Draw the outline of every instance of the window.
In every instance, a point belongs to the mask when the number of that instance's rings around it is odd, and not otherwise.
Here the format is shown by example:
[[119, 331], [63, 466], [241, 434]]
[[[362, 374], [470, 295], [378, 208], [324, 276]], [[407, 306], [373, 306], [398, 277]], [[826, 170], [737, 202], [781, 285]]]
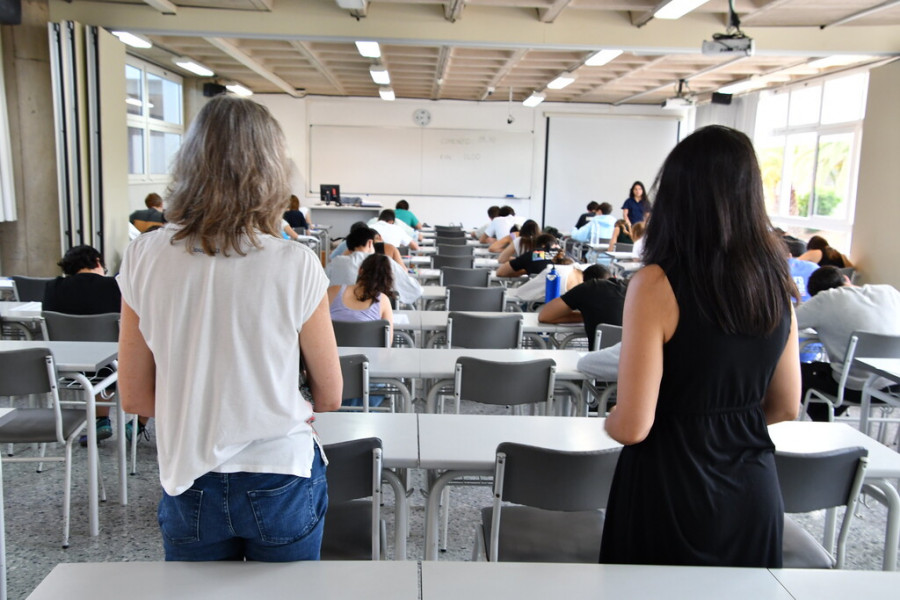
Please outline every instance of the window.
[[868, 72], [861, 72], [821, 81], [808, 82], [801, 85], [761, 94], [757, 112], [755, 142], [762, 174], [767, 210], [774, 224], [796, 235], [808, 237], [814, 234], [824, 235], [832, 245], [845, 252], [849, 249], [855, 200], [859, 150], [867, 91]]
[[180, 146], [183, 132], [182, 78], [163, 69], [129, 56], [125, 69], [127, 95], [129, 172], [132, 181], [158, 181], [167, 179], [172, 158]]

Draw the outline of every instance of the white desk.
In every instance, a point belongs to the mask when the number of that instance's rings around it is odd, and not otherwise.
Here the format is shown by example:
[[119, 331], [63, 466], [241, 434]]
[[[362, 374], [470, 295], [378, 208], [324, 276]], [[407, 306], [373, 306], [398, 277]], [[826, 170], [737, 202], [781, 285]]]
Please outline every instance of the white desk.
[[551, 600], [569, 598], [586, 598], [602, 600], [689, 600], [726, 598], [730, 600], [791, 600], [792, 596], [767, 569], [622, 565], [556, 564], [548, 563], [500, 563], [422, 562], [422, 596], [424, 600], [457, 600], [461, 598], [489, 598], [493, 600]]
[[408, 506], [405, 487], [391, 468], [414, 468], [418, 466], [418, 428], [417, 415], [410, 413], [348, 413], [334, 412], [317, 414], [313, 426], [323, 444], [330, 444], [364, 438], [375, 437], [382, 440], [383, 475], [394, 491], [395, 503], [395, 560], [406, 560], [406, 552], [408, 517]]
[[846, 600], [850, 598], [879, 599], [895, 599], [900, 593], [900, 573], [890, 573], [875, 571], [791, 569], [770, 569], [769, 571], [788, 591], [797, 600]]
[[613, 448], [621, 446], [607, 435], [604, 429], [604, 419], [577, 417], [516, 416], [508, 415], [447, 415], [419, 414], [420, 468], [446, 470], [431, 486], [426, 506], [425, 560], [437, 560], [440, 504], [443, 490], [454, 479], [470, 475], [492, 475], [497, 447], [501, 442], [516, 442], [565, 451], [587, 451]]
[[[310, 207], [310, 223], [322, 224], [331, 226], [330, 232], [333, 238], [346, 236], [354, 222], [362, 221], [366, 222], [373, 218], [376, 218], [383, 209], [379, 207], [361, 207], [326, 205], [317, 204]], [[325, 250], [330, 253], [330, 249]]]
[[256, 562], [153, 562], [73, 563], [58, 565], [30, 595], [27, 600], [121, 600], [125, 598], [132, 600], [227, 600], [309, 598], [325, 600], [339, 598], [377, 600], [417, 600], [419, 596], [418, 563], [404, 561], [323, 561], [317, 562], [268, 563]]
[[[491, 316], [499, 314], [515, 314], [523, 320], [523, 333], [530, 336], [541, 348], [546, 348], [546, 345], [539, 334], [563, 334], [567, 336], [574, 334], [584, 334], [584, 326], [580, 323], [552, 324], [540, 323], [538, 319], [538, 313], [531, 312], [519, 313], [473, 312], [466, 313], [481, 316]], [[418, 321], [418, 330], [425, 334], [426, 342], [428, 334], [436, 332], [446, 332], [449, 311], [394, 311], [394, 315], [407, 313], [410, 325]], [[395, 329], [402, 329], [406, 330], [406, 326], [395, 324]]]
[[860, 430], [869, 434], [870, 429], [869, 416], [871, 405], [871, 394], [880, 378], [888, 379], [895, 384], [900, 384], [900, 358], [869, 358], [859, 357], [854, 360], [854, 365], [869, 372], [869, 376], [863, 388], [862, 393], [860, 411]]
[[810, 453], [857, 446], [865, 447], [868, 451], [868, 464], [864, 483], [875, 490], [872, 497], [887, 506], [887, 519], [883, 567], [885, 571], [896, 570], [898, 547], [900, 543], [900, 496], [891, 481], [900, 478], [900, 454], [844, 423], [831, 423], [800, 421], [794, 421], [769, 426], [769, 433], [778, 450], [791, 452]]
[[[59, 342], [37, 341], [0, 341], [0, 350], [13, 350], [27, 348], [49, 348], [54, 357], [58, 373], [63, 376], [76, 380], [81, 386], [87, 414], [89, 514], [89, 528], [91, 537], [99, 535], [99, 515], [98, 456], [95, 421], [96, 417], [95, 395], [108, 388], [117, 381], [118, 373], [115, 371], [100, 382], [94, 384], [85, 376], [83, 372], [95, 372], [116, 361], [118, 352], [118, 344], [114, 342]], [[122, 504], [127, 504], [125, 444], [124, 435], [120, 435], [118, 442], [120, 500]], [[117, 403], [118, 417], [120, 423], [124, 423], [124, 414], [121, 409], [121, 405]]]
[[41, 314], [42, 306], [42, 302], [26, 302], [2, 301], [0, 304], [0, 321], [4, 324], [11, 325], [21, 331], [27, 340], [32, 339], [32, 327], [43, 320]]

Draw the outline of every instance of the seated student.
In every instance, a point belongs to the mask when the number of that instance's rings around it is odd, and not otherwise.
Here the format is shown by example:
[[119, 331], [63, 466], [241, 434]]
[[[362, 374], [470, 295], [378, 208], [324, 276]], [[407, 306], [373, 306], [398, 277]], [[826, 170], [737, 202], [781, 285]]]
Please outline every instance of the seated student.
[[850, 259], [835, 249], [831, 247], [827, 241], [823, 237], [815, 235], [811, 237], [807, 245], [807, 251], [797, 258], [809, 261], [816, 263], [820, 266], [834, 266], [840, 268], [845, 268], [854, 266]]
[[578, 229], [582, 227], [595, 217], [596, 213], [600, 206], [600, 204], [595, 201], [591, 201], [586, 205], [587, 212], [583, 213], [579, 218], [576, 223], [574, 229]]
[[535, 275], [541, 272], [556, 257], [565, 255], [556, 238], [552, 234], [543, 233], [536, 238], [532, 250], [498, 266], [496, 273], [496, 277], [513, 277], [527, 274]]
[[612, 236], [607, 250], [611, 252], [616, 250], [616, 244], [634, 244], [634, 240], [631, 234], [631, 229], [627, 222], [623, 219], [619, 219], [615, 223]]
[[579, 242], [586, 243], [595, 240], [609, 240], [613, 239], [616, 220], [612, 215], [612, 205], [605, 202], [599, 205], [598, 211], [596, 216], [582, 227], [575, 230], [572, 234], [572, 238]]
[[[890, 285], [874, 285], [854, 286], [834, 265], [820, 268], [809, 277], [808, 288], [811, 299], [799, 305], [796, 311], [798, 329], [814, 328], [823, 344], [831, 361], [830, 364], [822, 362], [801, 363], [801, 371], [803, 394], [811, 387], [836, 396], [838, 389], [838, 383], [843, 369], [844, 355], [852, 333], [856, 331], [863, 331], [900, 336], [900, 293]], [[860, 391], [867, 378], [865, 374], [851, 371], [846, 384], [845, 399], [857, 403], [861, 400]], [[810, 402], [807, 412], [813, 420], [823, 421], [828, 419], [827, 407], [823, 404]], [[848, 408], [845, 403], [835, 414], [840, 414]]]
[[152, 226], [156, 225], [160, 225], [166, 222], [163, 211], [163, 200], [157, 193], [150, 193], [145, 198], [146, 209], [134, 211], [129, 217], [129, 222], [137, 228], [139, 232], [144, 233]]
[[808, 245], [801, 240], [787, 233], [782, 228], [775, 228], [774, 232], [782, 238], [788, 247], [790, 252], [790, 256], [797, 258], [806, 252]]
[[299, 198], [295, 195], [291, 195], [290, 197], [288, 210], [284, 213], [283, 218], [291, 228], [300, 228], [307, 229], [309, 228], [309, 224], [304, 214], [300, 209], [300, 203]]
[[533, 250], [536, 237], [541, 234], [541, 229], [537, 222], [528, 219], [515, 234], [512, 231], [507, 237], [497, 241], [489, 247], [490, 252], [501, 251], [493, 249], [499, 244], [502, 251], [498, 257], [498, 263], [508, 263], [511, 259]]
[[[351, 231], [346, 238], [349, 254], [336, 257], [326, 266], [326, 273], [331, 285], [352, 285], [356, 283], [361, 264], [368, 256], [375, 253], [375, 246], [376, 230], [360, 227]], [[405, 267], [390, 259], [389, 263], [392, 270], [393, 288], [401, 302], [412, 305], [422, 294], [422, 289], [418, 282], [409, 275]]]
[[800, 302], [807, 302], [811, 297], [808, 291], [808, 281], [813, 272], [819, 269], [819, 266], [815, 263], [790, 256], [790, 247], [785, 244], [786, 252], [788, 253], [787, 260], [791, 276], [797, 288]]
[[644, 235], [646, 230], [646, 226], [645, 222], [640, 222], [632, 225], [631, 228], [631, 236], [633, 240], [633, 246], [632, 253], [639, 257], [642, 257], [644, 242]]
[[472, 237], [477, 240], [481, 240], [484, 236], [487, 229], [492, 221], [499, 215], [500, 207], [495, 205], [490, 206], [487, 211], [489, 221], [474, 231], [472, 233]]
[[422, 230], [422, 224], [417, 218], [409, 209], [409, 203], [405, 200], [401, 200], [396, 203], [395, 210], [395, 217], [397, 221], [402, 222], [414, 229], [418, 230]]
[[[376, 253], [386, 255], [406, 270], [406, 265], [403, 260], [398, 248], [394, 245], [385, 243], [379, 234], [376, 233], [375, 243], [374, 247]], [[331, 253], [329, 260], [333, 260], [336, 256], [347, 255], [351, 253], [347, 248], [346, 239], [343, 239]], [[358, 228], [369, 228], [365, 221], [355, 222], [351, 227], [351, 231]]]
[[418, 250], [419, 246], [416, 240], [396, 223], [396, 219], [395, 212], [390, 209], [385, 209], [380, 213], [376, 222], [370, 226], [379, 233], [385, 242], [399, 247], [406, 246], [413, 250]]
[[515, 212], [512, 207], [505, 205], [499, 209], [498, 216], [492, 220], [480, 238], [480, 242], [490, 244], [509, 234], [513, 227], [517, 224], [515, 216]]
[[544, 323], [572, 323], [583, 322], [588, 340], [589, 348], [593, 348], [597, 324], [621, 325], [626, 291], [626, 282], [611, 276], [610, 272], [602, 265], [592, 265], [583, 271], [583, 283], [577, 285], [558, 297], [545, 304], [539, 312], [538, 321]]

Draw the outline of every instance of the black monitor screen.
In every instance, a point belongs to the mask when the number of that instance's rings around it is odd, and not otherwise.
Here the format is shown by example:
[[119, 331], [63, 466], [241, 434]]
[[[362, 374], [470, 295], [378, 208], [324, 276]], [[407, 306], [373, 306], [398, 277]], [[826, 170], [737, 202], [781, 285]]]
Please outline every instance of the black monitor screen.
[[320, 184], [320, 200], [326, 204], [334, 203], [339, 205], [341, 201], [340, 192], [340, 185], [324, 184]]

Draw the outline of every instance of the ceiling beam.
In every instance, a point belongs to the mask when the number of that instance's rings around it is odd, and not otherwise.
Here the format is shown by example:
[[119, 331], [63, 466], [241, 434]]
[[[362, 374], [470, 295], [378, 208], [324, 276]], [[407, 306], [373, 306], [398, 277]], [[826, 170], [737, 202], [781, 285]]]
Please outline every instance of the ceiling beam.
[[714, 72], [749, 58], [746, 56], [740, 56], [719, 64], [714, 65], [664, 84], [632, 95], [614, 102], [613, 105], [616, 106], [655, 92], [662, 90], [673, 85], [678, 85], [681, 80], [687, 82], [700, 76]]
[[449, 46], [442, 46], [439, 51], [433, 82], [431, 95], [432, 99], [439, 99], [440, 93], [449, 65], [449, 61], [452, 50]]
[[577, 97], [576, 102], [589, 95], [601, 90], [606, 86], [612, 83], [623, 80], [633, 75], [653, 67], [665, 61], [668, 58], [665, 56], [659, 56], [634, 69], [630, 69], [624, 73], [616, 77], [611, 78], [603, 83], [593, 87], [589, 90], [584, 92]]
[[763, 16], [773, 9], [779, 8], [794, 1], [795, 0], [771, 0], [771, 1], [750, 12], [747, 13], [740, 17], [742, 25], [752, 25], [754, 20], [758, 17]]
[[450, 0], [444, 5], [445, 11], [445, 19], [453, 24], [461, 17], [463, 9], [465, 5], [465, 0]]
[[266, 11], [273, 11], [273, 4], [274, 0], [248, 0], [256, 9]]
[[175, 15], [177, 12], [177, 6], [168, 0], [143, 0], [145, 4], [146, 4], [165, 15]]
[[640, 28], [642, 27], [652, 20], [656, 11], [669, 2], [669, 0], [665, 0], [660, 2], [659, 2], [652, 8], [641, 13], [629, 11], [630, 18], [633, 26]]
[[568, 7], [572, 0], [555, 0], [552, 5], [546, 8], [542, 8], [538, 9], [539, 18], [540, 22], [547, 23], [552, 23], [566, 7]]
[[302, 55], [322, 76], [326, 78], [329, 82], [337, 91], [340, 95], [348, 95], [344, 87], [337, 78], [322, 61], [317, 54], [309, 47], [308, 43], [296, 40], [290, 40], [290, 45]]
[[304, 96], [305, 92], [299, 91], [291, 85], [239, 48], [232, 42], [222, 38], [210, 37], [204, 37], [203, 39], [212, 45], [275, 85], [283, 91], [294, 97], [299, 98]]
[[494, 75], [489, 83], [482, 92], [479, 100], [484, 100], [489, 94], [490, 87], [496, 89], [502, 79], [507, 76], [510, 72], [524, 57], [528, 51], [527, 49], [518, 49], [509, 56], [502, 67], [500, 67]]
[[900, 5], [900, 0], [891, 0], [881, 4], [852, 14], [831, 23], [823, 25], [819, 28], [823, 29], [840, 25], [853, 21], [860, 18], [872, 15], [895, 6]]

